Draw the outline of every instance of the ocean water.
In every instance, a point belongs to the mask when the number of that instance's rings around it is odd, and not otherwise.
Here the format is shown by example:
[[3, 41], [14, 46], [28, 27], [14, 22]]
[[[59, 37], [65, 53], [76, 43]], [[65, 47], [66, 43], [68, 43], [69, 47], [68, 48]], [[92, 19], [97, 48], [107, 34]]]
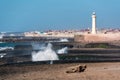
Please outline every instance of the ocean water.
[[[8, 62], [10, 57], [10, 60], [15, 58], [15, 59], [22, 60], [22, 58], [24, 62], [24, 59], [27, 59], [26, 56], [31, 56], [29, 60], [34, 61], [39, 61], [54, 60], [59, 60], [59, 58], [58, 54], [66, 54], [67, 52], [67, 47], [60, 47], [62, 46], [57, 47], [52, 44], [53, 43], [55, 42], [53, 41], [47, 42], [46, 41], [42, 42], [44, 41], [40, 42], [41, 41], [37, 42], [33, 41], [34, 42], [0, 42], [0, 59], [4, 59], [4, 58], [8, 59]], [[3, 38], [7, 38], [11, 36], [17, 36], [18, 39], [19, 37], [23, 36], [23, 32], [1, 32], [0, 35], [0, 39]], [[59, 39], [58, 41], [54, 41], [56, 42], [69, 42], [69, 40], [64, 38]], [[14, 60], [16, 61], [18, 60]]]
[[62, 47], [56, 48], [56, 46], [53, 46], [52, 43], [42, 42], [18, 42], [14, 43], [0, 43], [0, 58], [5, 58], [14, 57], [27, 56], [31, 56], [31, 60], [34, 61], [39, 61], [54, 60], [59, 60], [58, 54], [66, 54], [67, 52], [67, 47]]

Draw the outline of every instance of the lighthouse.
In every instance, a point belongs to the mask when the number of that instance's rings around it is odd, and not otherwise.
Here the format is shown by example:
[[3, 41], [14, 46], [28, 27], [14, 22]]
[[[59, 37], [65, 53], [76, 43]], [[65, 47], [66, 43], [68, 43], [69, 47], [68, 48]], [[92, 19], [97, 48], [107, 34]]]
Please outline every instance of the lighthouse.
[[94, 11], [92, 14], [92, 32], [90, 33], [94, 34], [98, 33], [96, 31], [96, 13]]

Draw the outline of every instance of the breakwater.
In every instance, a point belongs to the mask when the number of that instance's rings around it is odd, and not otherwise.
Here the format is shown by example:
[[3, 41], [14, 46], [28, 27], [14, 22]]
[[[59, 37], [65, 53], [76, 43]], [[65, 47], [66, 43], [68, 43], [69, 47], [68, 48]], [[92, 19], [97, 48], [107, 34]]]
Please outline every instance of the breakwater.
[[[15, 36], [15, 37], [10, 36], [6, 37], [8, 36], [5, 37], [0, 39], [0, 42], [31, 42], [35, 41], [40, 42], [56, 42], [61, 40], [59, 39], [64, 39], [64, 37], [28, 37], [18, 36], [20, 37]], [[73, 38], [65, 38], [71, 41], [73, 41]]]
[[120, 60], [120, 50], [118, 49], [97, 49], [99, 48], [95, 49], [91, 49], [86, 48], [82, 49], [71, 49], [71, 50], [69, 49], [67, 54], [58, 54], [59, 60], [54, 60], [40, 61], [32, 62], [31, 57], [32, 57], [31, 55], [27, 55], [12, 57], [4, 57], [0, 59], [1, 66], [3, 64], [12, 64], [16, 63], [14, 64], [20, 64], [18, 63], [23, 64], [27, 63], [30, 64], [57, 64], [62, 63], [60, 64], [65, 63], [72, 63], [77, 62], [75, 63], [80, 62], [119, 62]]
[[[62, 42], [54, 41], [56, 42], [51, 42], [52, 44], [55, 48], [60, 47], [68, 47], [67, 54], [58, 54], [59, 60], [51, 62], [54, 63], [66, 63], [71, 62], [69, 63], [74, 62], [99, 62], [120, 61], [120, 46], [118, 42], [117, 46], [114, 42], [112, 43], [107, 42], [97, 43], [81, 42], [76, 42], [72, 41], [68, 42]], [[6, 56], [2, 58], [1, 56], [0, 60], [0, 64], [5, 64], [18, 63], [31, 62], [33, 60], [31, 59], [32, 57], [31, 55], [33, 51], [35, 51], [37, 54], [39, 50], [34, 50], [33, 50], [32, 46], [27, 44], [26, 46], [22, 44], [21, 46], [21, 44], [19, 45], [14, 46], [14, 50], [1, 51], [1, 53], [5, 53], [9, 54], [7, 55]], [[14, 56], [7, 56], [10, 54], [14, 54]], [[38, 41], [36, 42], [40, 42], [42, 41]], [[34, 42], [33, 39], [32, 41]], [[29, 42], [28, 40], [27, 42]], [[40, 61], [39, 63], [41, 63]], [[46, 61], [45, 62], [46, 64]], [[49, 61], [48, 62], [49, 64]]]

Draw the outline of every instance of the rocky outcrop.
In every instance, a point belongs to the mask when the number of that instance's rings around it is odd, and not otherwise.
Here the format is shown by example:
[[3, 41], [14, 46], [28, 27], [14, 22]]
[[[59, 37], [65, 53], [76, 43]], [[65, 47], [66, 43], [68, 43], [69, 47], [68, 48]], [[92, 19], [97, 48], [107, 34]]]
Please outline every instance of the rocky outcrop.
[[87, 66], [85, 65], [80, 65], [76, 66], [70, 67], [66, 70], [66, 73], [73, 73], [80, 72], [84, 72], [86, 70]]

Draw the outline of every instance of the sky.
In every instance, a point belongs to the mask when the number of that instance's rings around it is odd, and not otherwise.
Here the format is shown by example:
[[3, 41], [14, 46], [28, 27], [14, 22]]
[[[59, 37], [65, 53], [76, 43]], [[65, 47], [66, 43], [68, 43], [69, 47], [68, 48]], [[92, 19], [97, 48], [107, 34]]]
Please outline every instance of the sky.
[[92, 19], [91, 18], [92, 12], [96, 11], [97, 21], [97, 28], [119, 28], [120, 26], [120, 0], [0, 0], [0, 32], [5, 32], [28, 31], [32, 31], [36, 30], [40, 31], [51, 30], [76, 30], [80, 29], [91, 28], [91, 23]]

